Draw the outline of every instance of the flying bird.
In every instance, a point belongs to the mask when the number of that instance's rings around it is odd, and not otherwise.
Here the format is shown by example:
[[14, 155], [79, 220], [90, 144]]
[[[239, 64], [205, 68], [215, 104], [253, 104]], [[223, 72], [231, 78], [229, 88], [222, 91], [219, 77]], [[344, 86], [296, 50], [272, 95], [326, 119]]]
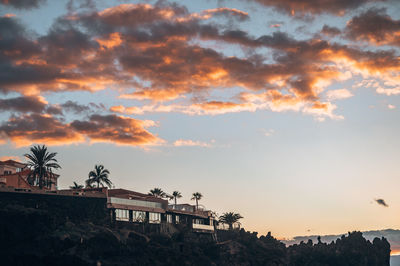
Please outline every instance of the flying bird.
[[380, 205], [384, 206], [385, 207], [389, 207], [387, 203], [386, 203], [384, 199], [375, 199], [376, 202]]

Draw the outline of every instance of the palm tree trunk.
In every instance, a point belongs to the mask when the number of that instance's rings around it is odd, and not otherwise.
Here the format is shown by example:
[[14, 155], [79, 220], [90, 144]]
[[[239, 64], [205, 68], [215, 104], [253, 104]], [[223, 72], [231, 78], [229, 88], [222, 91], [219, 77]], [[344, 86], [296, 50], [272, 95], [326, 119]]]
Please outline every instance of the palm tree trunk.
[[39, 188], [42, 189], [43, 185], [42, 178], [43, 180], [42, 169], [40, 166], [39, 170], [40, 168], [39, 172], [40, 170], [39, 175]]
[[233, 230], [233, 224], [231, 223], [229, 223], [229, 230]]
[[175, 196], [174, 198], [175, 208], [177, 204], [177, 198]]
[[198, 211], [198, 200], [196, 198], [196, 211]]

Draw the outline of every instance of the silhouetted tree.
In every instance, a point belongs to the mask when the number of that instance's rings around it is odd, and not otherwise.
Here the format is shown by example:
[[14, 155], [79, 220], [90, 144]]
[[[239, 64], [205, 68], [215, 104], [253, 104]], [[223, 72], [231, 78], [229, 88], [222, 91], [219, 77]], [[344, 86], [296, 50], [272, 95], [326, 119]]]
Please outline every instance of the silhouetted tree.
[[162, 198], [166, 197], [166, 193], [160, 188], [153, 188], [155, 189], [151, 189], [149, 193], [149, 195], [151, 195], [158, 198]]
[[221, 222], [229, 225], [229, 230], [233, 230], [233, 224], [237, 222], [241, 219], [244, 218], [238, 213], [230, 212], [226, 212], [228, 213], [225, 213], [219, 218], [219, 222]]
[[174, 204], [177, 205], [177, 199], [182, 197], [182, 194], [178, 191], [173, 191], [171, 199], [175, 200], [174, 201]]
[[31, 154], [23, 154], [28, 159], [27, 166], [31, 171], [28, 175], [27, 179], [29, 184], [38, 186], [41, 188], [45, 187], [50, 188], [52, 183], [51, 179], [54, 175], [52, 171], [61, 167], [55, 158], [57, 154], [56, 152], [50, 153], [47, 150], [47, 148], [44, 144], [43, 146], [37, 145], [39, 146], [34, 146], [30, 148]]
[[202, 199], [203, 195], [199, 192], [196, 192], [192, 194], [192, 196], [191, 200], [195, 200], [196, 202], [196, 210], [198, 210], [198, 201]]
[[112, 187], [112, 183], [109, 178], [109, 174], [110, 174], [109, 170], [106, 169], [105, 170], [103, 165], [95, 165], [95, 169], [89, 172], [88, 176], [88, 180], [86, 180], [86, 184], [87, 186], [91, 186], [92, 184], [96, 183], [98, 188], [100, 187], [100, 185], [104, 186], [104, 184], [108, 186], [110, 188]]
[[73, 186], [70, 186], [70, 189], [81, 189], [85, 186], [81, 185], [77, 184], [79, 183], [73, 182]]

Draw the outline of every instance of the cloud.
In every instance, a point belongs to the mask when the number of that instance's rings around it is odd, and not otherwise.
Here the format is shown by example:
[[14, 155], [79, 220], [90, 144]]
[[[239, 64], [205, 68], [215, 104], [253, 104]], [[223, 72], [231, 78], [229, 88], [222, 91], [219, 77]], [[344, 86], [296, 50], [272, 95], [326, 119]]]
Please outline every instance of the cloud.
[[0, 125], [0, 134], [3, 141], [9, 140], [17, 146], [28, 146], [34, 143], [43, 143], [47, 145], [67, 145], [88, 142], [92, 143], [97, 142], [104, 142], [122, 145], [138, 146], [149, 145], [156, 145], [164, 141], [144, 129], [155, 125], [154, 121], [146, 120], [138, 120], [127, 117], [112, 115], [91, 115], [88, 120], [75, 120], [70, 123], [64, 123], [60, 120], [48, 114], [41, 114], [33, 113], [31, 114], [24, 114], [20, 116], [11, 116], [9, 120]]
[[273, 28], [278, 28], [282, 26], [281, 24], [272, 24], [268, 27]]
[[13, 8], [20, 9], [30, 9], [40, 7], [38, 6], [42, 4], [46, 1], [44, 0], [0, 0], [0, 4], [13, 7]]
[[102, 115], [94, 114], [89, 117], [89, 120], [85, 121], [77, 120], [73, 121], [70, 125], [75, 131], [89, 138], [91, 142], [108, 142], [123, 145], [130, 145], [134, 146], [147, 145], [155, 145], [163, 142], [164, 141], [146, 130], [144, 128], [157, 125], [152, 121], [148, 120], [142, 121], [127, 117], [114, 115]]
[[400, 46], [400, 20], [393, 20], [390, 16], [386, 14], [386, 9], [381, 9], [373, 8], [359, 15], [354, 17], [348, 22], [345, 30], [347, 38], [358, 41], [365, 41], [370, 43], [374, 45], [389, 45]]
[[330, 36], [335, 36], [341, 34], [341, 30], [340, 29], [336, 27], [332, 27], [328, 25], [324, 25], [321, 31], [322, 34]]
[[72, 112], [75, 114], [85, 113], [102, 110], [105, 109], [97, 104], [91, 103], [88, 105], [82, 105], [74, 101], [69, 100], [62, 104], [50, 104], [41, 96], [27, 96], [23, 95], [18, 97], [10, 98], [0, 99], [0, 109], [1, 111], [26, 113], [30, 112], [37, 113], [45, 113], [53, 115], [61, 115], [65, 112]]
[[398, 88], [387, 88], [381, 87], [379, 86], [376, 90], [377, 93], [382, 94], [386, 94], [387, 96], [396, 95], [400, 94], [400, 87]]
[[249, 19], [249, 15], [248, 13], [234, 8], [220, 7], [221, 8], [211, 9], [203, 11], [203, 14], [207, 14], [215, 16], [223, 16], [230, 17], [234, 16], [236, 18], [240, 21], [250, 20]]
[[61, 103], [61, 107], [65, 110], [69, 111], [73, 111], [73, 112], [78, 114], [84, 112], [86, 112], [90, 110], [90, 107], [86, 105], [83, 105], [79, 104], [76, 102], [70, 100], [66, 102], [62, 104]]
[[[0, 93], [17, 92], [26, 96], [37, 96], [45, 92], [84, 91], [95, 92], [106, 88], [117, 91], [120, 98], [145, 101], [146, 105], [130, 106], [117, 105], [110, 108], [112, 112], [124, 114], [142, 114], [148, 112], [180, 112], [192, 115], [214, 115], [244, 111], [269, 110], [276, 112], [295, 111], [314, 116], [318, 121], [325, 118], [338, 119], [344, 118], [334, 113], [338, 107], [329, 101], [347, 98], [352, 94], [345, 90], [327, 91], [331, 83], [339, 83], [358, 75], [365, 79], [374, 79], [382, 81], [382, 93], [395, 94], [394, 90], [400, 79], [397, 74], [400, 70], [397, 52], [390, 50], [365, 50], [358, 47], [322, 40], [315, 37], [299, 41], [285, 33], [277, 31], [270, 35], [252, 36], [248, 33], [223, 22], [215, 23], [212, 18], [233, 16], [235, 21], [239, 23], [250, 18], [247, 13], [237, 9], [221, 8], [205, 10], [198, 13], [190, 13], [185, 6], [160, 1], [156, 4], [123, 4], [99, 11], [76, 12], [57, 18], [46, 35], [31, 34], [14, 18], [0, 18], [0, 55], [4, 62], [0, 66]], [[289, 7], [299, 8], [305, 12], [317, 13], [326, 12], [336, 14], [370, 1], [299, 1], [290, 2]], [[46, 112], [53, 115], [60, 114], [64, 111], [78, 113], [89, 112], [87, 108], [74, 102], [66, 104], [46, 106]], [[252, 55], [230, 56], [217, 47], [233, 46], [252, 49]], [[266, 1], [259, 3], [283, 9], [286, 2]], [[322, 30], [331, 35], [337, 34], [337, 29], [325, 25]], [[225, 100], [212, 96], [214, 92], [223, 90], [227, 96]], [[207, 41], [217, 42], [216, 46], [204, 46]]]
[[35, 112], [39, 113], [45, 110], [45, 105], [46, 107], [47, 103], [43, 97], [37, 96], [20, 96], [14, 98], [0, 99], [0, 110], [3, 111], [29, 112]]
[[0, 132], [5, 135], [7, 139], [11, 140], [17, 147], [24, 146], [28, 146], [34, 143], [44, 143], [47, 145], [63, 145], [83, 142], [84, 140], [83, 136], [72, 130], [69, 126], [64, 124], [60, 121], [49, 115], [39, 114], [34, 113], [32, 114], [27, 114], [19, 116], [13, 116], [7, 121], [0, 125]]
[[375, 199], [376, 203], [380, 205], [385, 207], [389, 207], [387, 204], [384, 199]]
[[8, 13], [4, 15], [3, 14], [3, 18], [9, 18], [17, 16], [16, 15], [12, 13]]
[[2, 156], [1, 158], [0, 156], [0, 161], [2, 161], [13, 160], [18, 162], [22, 162], [21, 158], [18, 156]]
[[188, 140], [180, 139], [174, 142], [173, 145], [177, 147], [188, 146], [192, 147], [195, 146], [208, 148], [212, 147], [212, 146], [215, 141], [211, 141], [211, 143], [199, 141]]
[[344, 1], [340, 0], [328, 0], [324, 1], [316, 0], [252, 0], [266, 6], [273, 7], [282, 12], [293, 15], [300, 14], [305, 14], [309, 13], [314, 14], [329, 13], [337, 15], [344, 15], [345, 12], [359, 7], [366, 3], [373, 2], [383, 2], [379, 0], [348, 0]]
[[264, 136], [269, 137], [273, 135], [274, 133], [275, 135], [275, 130], [271, 129], [265, 130], [266, 129], [261, 130], [263, 131]]
[[344, 99], [349, 98], [354, 96], [349, 90], [345, 89], [339, 89], [335, 90], [330, 90], [326, 92], [326, 97], [330, 100]]
[[388, 109], [392, 110], [396, 108], [396, 106], [391, 104], [388, 104], [388, 107], [387, 105]]

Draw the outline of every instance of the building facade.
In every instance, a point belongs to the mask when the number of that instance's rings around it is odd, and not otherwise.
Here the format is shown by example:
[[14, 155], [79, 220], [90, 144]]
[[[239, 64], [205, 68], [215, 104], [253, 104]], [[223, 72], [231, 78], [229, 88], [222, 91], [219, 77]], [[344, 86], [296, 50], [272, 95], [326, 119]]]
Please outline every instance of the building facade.
[[133, 191], [122, 189], [109, 189], [107, 197], [107, 208], [109, 208], [111, 212], [111, 216], [114, 222], [121, 225], [136, 224], [156, 224], [182, 227], [182, 226], [190, 228], [194, 231], [206, 233], [214, 233], [214, 217], [212, 211], [196, 210], [195, 206], [187, 204], [172, 205], [168, 205], [168, 201], [163, 199]]
[[[38, 189], [38, 187], [33, 185], [29, 184], [28, 179], [31, 170], [27, 168], [27, 165], [13, 160], [8, 160], [4, 161], [0, 161], [0, 186], [9, 187], [20, 189]], [[57, 186], [59, 175], [53, 173], [50, 178], [50, 188], [44, 188], [53, 191], [57, 190]]]

